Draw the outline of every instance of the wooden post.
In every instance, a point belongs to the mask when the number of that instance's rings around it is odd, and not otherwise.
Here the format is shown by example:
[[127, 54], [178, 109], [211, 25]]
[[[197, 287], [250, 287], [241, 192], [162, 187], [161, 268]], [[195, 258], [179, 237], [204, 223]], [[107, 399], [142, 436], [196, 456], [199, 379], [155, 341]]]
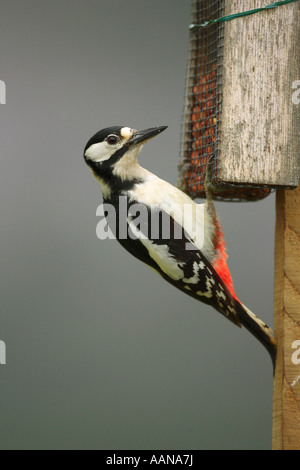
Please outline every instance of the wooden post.
[[300, 444], [300, 186], [295, 190], [291, 191], [277, 190], [276, 201], [276, 213], [275, 268], [274, 303], [275, 303], [274, 320], [275, 335], [278, 343], [278, 348], [273, 395], [273, 450], [300, 450]]

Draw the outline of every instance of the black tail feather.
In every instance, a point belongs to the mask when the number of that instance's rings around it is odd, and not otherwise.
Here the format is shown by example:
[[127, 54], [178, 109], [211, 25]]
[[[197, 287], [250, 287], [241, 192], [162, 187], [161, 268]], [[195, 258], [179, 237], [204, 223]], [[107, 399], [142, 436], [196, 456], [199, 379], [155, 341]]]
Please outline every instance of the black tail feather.
[[237, 311], [241, 324], [250, 332], [264, 345], [271, 357], [273, 366], [273, 371], [275, 371], [276, 357], [277, 349], [275, 339], [274, 339], [272, 330], [261, 320], [252, 312], [245, 306], [241, 303], [237, 301], [236, 304]]

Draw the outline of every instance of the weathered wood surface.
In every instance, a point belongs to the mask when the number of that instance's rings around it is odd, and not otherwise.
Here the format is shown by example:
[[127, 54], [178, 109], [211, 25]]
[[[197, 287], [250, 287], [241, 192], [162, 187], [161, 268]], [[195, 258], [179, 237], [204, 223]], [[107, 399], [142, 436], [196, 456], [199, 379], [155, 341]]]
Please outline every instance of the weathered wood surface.
[[278, 347], [276, 368], [274, 380], [273, 403], [273, 450], [300, 450], [300, 444], [300, 185], [295, 191], [277, 191], [276, 210], [277, 214], [276, 229], [275, 252], [274, 317], [274, 329]]
[[[219, 167], [219, 176], [222, 181], [234, 183], [297, 187], [299, 178], [300, 139], [299, 135], [300, 123], [300, 100], [297, 100], [297, 85], [300, 89], [300, 52], [299, 48], [300, 32], [300, 1], [229, 21], [224, 23], [224, 40], [222, 86], [223, 99], [221, 121]], [[225, 0], [225, 15], [267, 6], [271, 0]]]

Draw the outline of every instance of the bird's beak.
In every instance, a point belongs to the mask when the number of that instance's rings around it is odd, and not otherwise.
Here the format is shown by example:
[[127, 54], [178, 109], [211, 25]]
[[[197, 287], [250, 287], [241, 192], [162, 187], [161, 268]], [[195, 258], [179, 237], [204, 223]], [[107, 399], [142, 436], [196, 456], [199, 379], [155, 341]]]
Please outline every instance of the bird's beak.
[[131, 138], [128, 142], [131, 146], [131, 144], [136, 145], [142, 144], [164, 131], [168, 126], [162, 126], [158, 127], [151, 128], [144, 130], [135, 132]]

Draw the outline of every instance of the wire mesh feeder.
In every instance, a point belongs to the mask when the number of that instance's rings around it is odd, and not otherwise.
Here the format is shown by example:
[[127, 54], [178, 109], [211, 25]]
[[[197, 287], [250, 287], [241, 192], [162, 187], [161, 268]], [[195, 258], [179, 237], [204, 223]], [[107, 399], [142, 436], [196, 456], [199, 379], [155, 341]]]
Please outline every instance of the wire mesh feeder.
[[222, 68], [224, 29], [224, 23], [211, 24], [206, 27], [192, 27], [225, 15], [225, 0], [193, 0], [192, 4], [189, 55], [187, 70], [185, 97], [185, 104], [182, 127], [181, 149], [178, 186], [192, 197], [205, 197], [204, 184], [207, 163], [209, 159], [213, 159], [213, 175], [212, 182], [216, 189], [212, 192], [214, 199], [221, 200], [252, 201], [264, 198], [271, 192], [271, 188], [249, 186], [245, 187], [222, 182], [218, 177], [218, 158], [220, 142], [220, 121], [222, 105]]

